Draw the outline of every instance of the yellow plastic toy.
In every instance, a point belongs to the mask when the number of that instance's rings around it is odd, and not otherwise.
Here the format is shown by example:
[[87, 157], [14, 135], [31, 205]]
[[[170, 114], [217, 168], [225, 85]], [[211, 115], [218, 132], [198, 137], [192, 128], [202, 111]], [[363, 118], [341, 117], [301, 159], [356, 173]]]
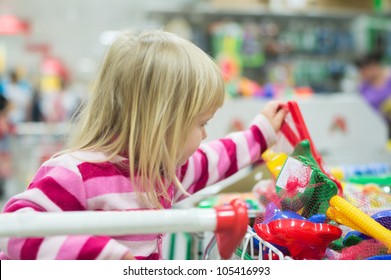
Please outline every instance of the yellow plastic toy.
[[336, 179], [340, 181], [342, 181], [344, 178], [344, 173], [342, 169], [337, 167], [332, 167], [334, 168], [330, 168], [330, 174]]
[[351, 228], [359, 231], [365, 234], [374, 238], [382, 243], [388, 248], [389, 252], [391, 251], [391, 231], [384, 227], [362, 211], [358, 208], [351, 204], [343, 198], [339, 196], [334, 196], [329, 200], [330, 206], [326, 213], [327, 217], [341, 224], [343, 224]]
[[275, 179], [277, 179], [281, 170], [285, 163], [288, 157], [288, 155], [284, 153], [281, 152], [277, 153], [269, 149], [262, 154], [262, 158], [266, 163], [266, 165], [268, 169], [274, 178]]

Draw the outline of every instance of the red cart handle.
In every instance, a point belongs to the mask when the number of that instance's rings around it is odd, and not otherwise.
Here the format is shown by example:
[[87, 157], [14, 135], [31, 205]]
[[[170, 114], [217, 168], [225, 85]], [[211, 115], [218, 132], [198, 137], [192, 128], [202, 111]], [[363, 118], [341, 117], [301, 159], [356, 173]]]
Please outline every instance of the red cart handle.
[[224, 259], [229, 259], [235, 251], [246, 234], [249, 221], [247, 210], [247, 206], [244, 201], [239, 199], [235, 199], [228, 205], [224, 205], [215, 207], [217, 216], [217, 223], [215, 232], [216, 236], [217, 244], [220, 256]]

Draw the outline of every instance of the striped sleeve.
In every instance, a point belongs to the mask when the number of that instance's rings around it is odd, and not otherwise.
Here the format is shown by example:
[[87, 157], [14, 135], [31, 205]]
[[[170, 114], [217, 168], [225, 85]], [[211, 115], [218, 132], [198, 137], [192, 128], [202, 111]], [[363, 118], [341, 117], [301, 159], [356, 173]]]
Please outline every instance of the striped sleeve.
[[[45, 212], [80, 211], [87, 210], [85, 192], [81, 176], [72, 166], [68, 166], [62, 162], [62, 165], [43, 165], [38, 171], [32, 182], [26, 191], [15, 196], [8, 201], [2, 210], [6, 213], [21, 213], [30, 211]], [[128, 248], [107, 236], [69, 235], [71, 236], [59, 236], [36, 238], [30, 238], [12, 237], [0, 239], [0, 249], [7, 258], [19, 260], [48, 259], [65, 259], [69, 260], [86, 259], [120, 259], [128, 252]]]
[[[180, 171], [179, 178], [184, 189], [191, 194], [203, 189], [205, 186], [210, 185], [223, 179], [230, 176], [242, 168], [258, 160], [261, 154], [269, 147], [275, 143], [276, 135], [270, 123], [264, 115], [258, 115], [251, 124], [249, 129], [241, 132], [235, 132], [222, 139], [216, 140], [206, 144], [202, 144], [198, 150], [192, 155]], [[178, 193], [175, 200], [178, 201], [185, 197]]]

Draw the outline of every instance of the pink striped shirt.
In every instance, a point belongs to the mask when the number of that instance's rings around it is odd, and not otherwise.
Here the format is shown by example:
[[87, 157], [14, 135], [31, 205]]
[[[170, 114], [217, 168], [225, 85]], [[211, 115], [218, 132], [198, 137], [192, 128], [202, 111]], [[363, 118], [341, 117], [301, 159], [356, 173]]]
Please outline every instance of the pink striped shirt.
[[[97, 152], [74, 152], [50, 159], [41, 166], [26, 191], [15, 196], [8, 201], [4, 208], [3, 212], [15, 212], [38, 211], [42, 212], [75, 211], [118, 211], [141, 210], [135, 193], [129, 179], [129, 172], [116, 164], [117, 160], [112, 162], [93, 162], [105, 159], [104, 154]], [[112, 236], [74, 235], [37, 238], [28, 238], [12, 237], [0, 239], [1, 258], [6, 259], [121, 259], [125, 254], [130, 253], [138, 259], [161, 259], [161, 234], [136, 234], [138, 235]], [[258, 115], [254, 120], [248, 130], [231, 134], [225, 138], [201, 145], [198, 149], [178, 171], [178, 176], [185, 190], [192, 194], [211, 184], [230, 176], [240, 169], [258, 160], [262, 152], [275, 142], [275, 134], [268, 120], [263, 115]], [[175, 203], [186, 197], [182, 193], [171, 188], [170, 194]], [[165, 208], [170, 208], [172, 204], [166, 204]], [[118, 161], [126, 159], [118, 157]]]

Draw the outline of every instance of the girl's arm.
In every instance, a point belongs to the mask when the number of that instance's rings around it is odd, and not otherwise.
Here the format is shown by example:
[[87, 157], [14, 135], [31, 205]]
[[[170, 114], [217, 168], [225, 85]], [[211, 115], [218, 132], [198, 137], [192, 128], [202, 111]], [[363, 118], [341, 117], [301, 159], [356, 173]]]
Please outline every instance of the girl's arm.
[[[118, 260], [128, 256], [129, 252], [128, 248], [107, 236], [78, 235], [59, 236], [36, 238], [27, 238], [13, 237], [0, 239], [0, 249], [8, 258], [17, 260], [34, 259], [65, 259], [69, 260], [88, 259], [114, 259]], [[53, 167], [47, 166], [43, 166], [38, 172], [35, 178], [26, 191], [10, 199], [5, 206], [3, 211], [7, 213], [18, 213], [35, 211], [42, 212], [82, 211], [87, 209], [84, 188], [80, 176], [70, 170], [60, 166]]]
[[[258, 160], [263, 152], [269, 147], [275, 143], [276, 133], [270, 121], [263, 115], [258, 115], [247, 130], [240, 132], [236, 132], [229, 135], [225, 138], [213, 141], [206, 144], [202, 144], [198, 150], [192, 155], [180, 171], [179, 178], [185, 190], [192, 194], [202, 189], [206, 186], [221, 180], [233, 174], [242, 168]], [[178, 193], [177, 201], [186, 197]]]

